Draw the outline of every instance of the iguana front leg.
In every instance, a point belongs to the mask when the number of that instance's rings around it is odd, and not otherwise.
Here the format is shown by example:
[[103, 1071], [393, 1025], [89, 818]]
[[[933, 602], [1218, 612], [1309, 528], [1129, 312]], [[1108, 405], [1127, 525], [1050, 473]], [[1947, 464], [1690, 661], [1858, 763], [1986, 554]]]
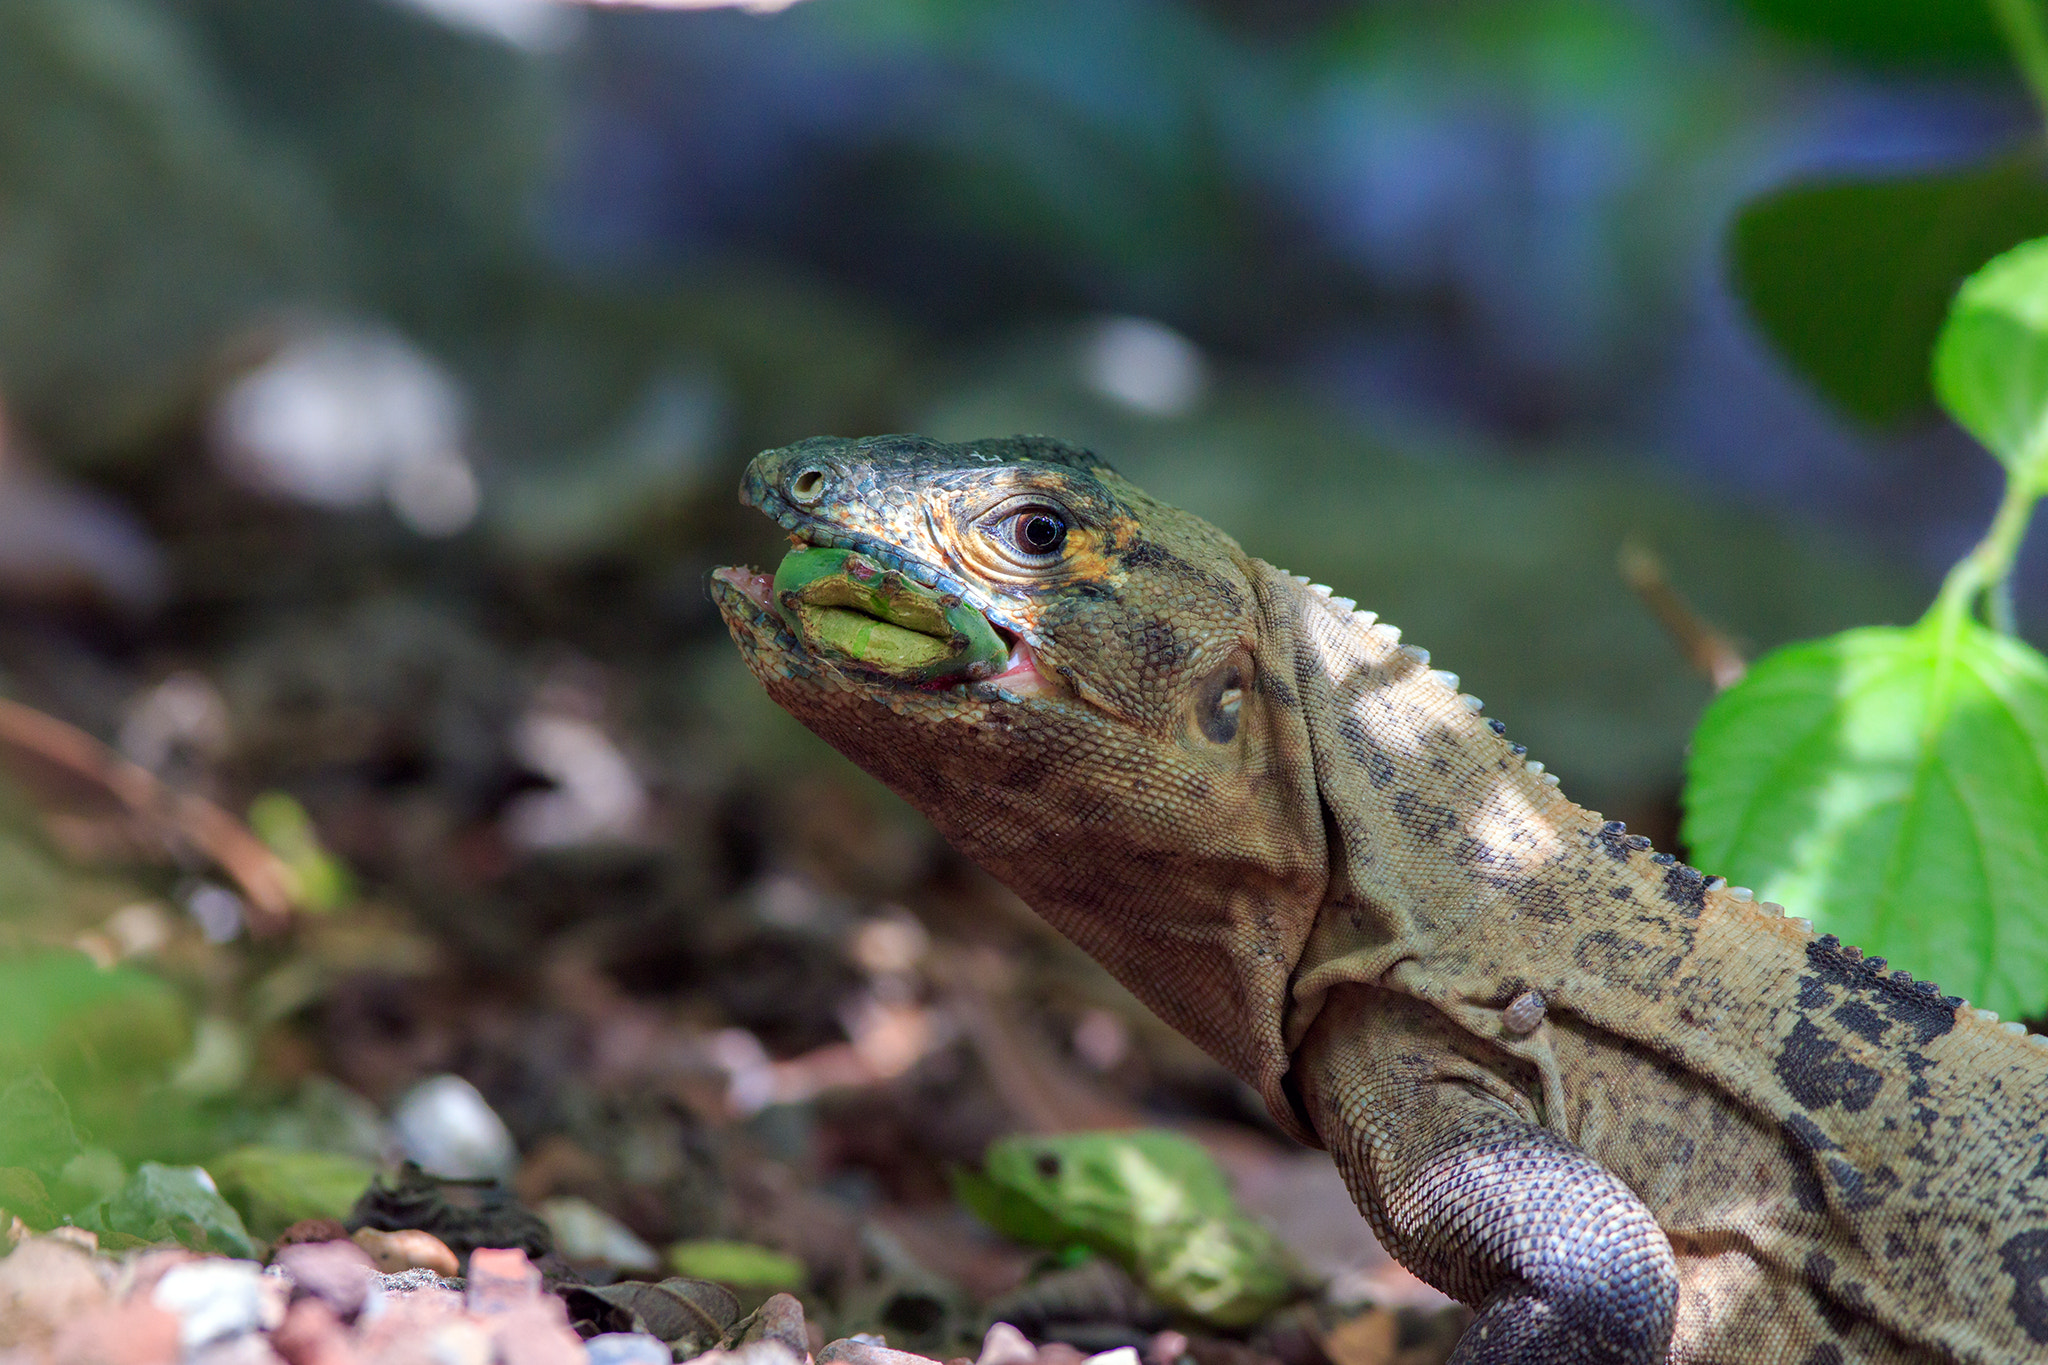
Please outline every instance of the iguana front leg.
[[1392, 1254], [1420, 1277], [1480, 1311], [1452, 1360], [1455, 1365], [1661, 1365], [1669, 1353], [1680, 1286], [1672, 1248], [1648, 1208], [1624, 1183], [1563, 1137], [1543, 1126], [1509, 1059], [1488, 1056], [1480, 1043], [1412, 997], [1351, 985], [1332, 991], [1296, 1056], [1304, 1107], [1358, 1204]]

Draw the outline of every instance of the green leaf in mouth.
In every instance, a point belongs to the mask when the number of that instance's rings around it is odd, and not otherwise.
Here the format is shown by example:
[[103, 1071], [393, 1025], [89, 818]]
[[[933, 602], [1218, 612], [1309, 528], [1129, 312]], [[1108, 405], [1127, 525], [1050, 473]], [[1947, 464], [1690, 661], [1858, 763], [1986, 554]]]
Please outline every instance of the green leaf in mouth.
[[852, 550], [799, 547], [786, 556], [774, 575], [772, 594], [779, 614], [810, 650], [904, 682], [927, 683], [994, 676], [1004, 667], [1009, 648], [979, 611]]

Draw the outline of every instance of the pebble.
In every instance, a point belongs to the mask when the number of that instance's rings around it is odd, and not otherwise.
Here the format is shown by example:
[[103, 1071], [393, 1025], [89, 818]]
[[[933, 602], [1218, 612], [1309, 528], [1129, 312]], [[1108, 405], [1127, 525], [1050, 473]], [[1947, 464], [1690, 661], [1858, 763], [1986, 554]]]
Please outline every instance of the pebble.
[[586, 1365], [587, 1355], [583, 1342], [570, 1327], [565, 1303], [559, 1298], [549, 1294], [497, 1313], [490, 1323], [490, 1336], [496, 1347], [495, 1365]]
[[658, 1338], [646, 1333], [606, 1333], [595, 1336], [585, 1342], [588, 1365], [671, 1365], [672, 1355], [668, 1346]]
[[248, 1334], [217, 1341], [185, 1356], [182, 1365], [286, 1365], [264, 1336]]
[[930, 1358], [892, 1348], [856, 1337], [837, 1340], [825, 1346], [816, 1357], [817, 1365], [829, 1365], [833, 1362], [845, 1362], [849, 1365], [936, 1365]]
[[1037, 1349], [1020, 1329], [1007, 1322], [998, 1321], [992, 1324], [986, 1333], [975, 1365], [1024, 1365], [1036, 1359]]
[[535, 1209], [553, 1232], [557, 1251], [570, 1262], [599, 1262], [622, 1269], [652, 1272], [662, 1267], [660, 1254], [618, 1220], [586, 1200], [570, 1195], [543, 1200]]
[[460, 1262], [452, 1250], [438, 1238], [423, 1230], [411, 1229], [390, 1232], [364, 1227], [353, 1234], [352, 1241], [368, 1254], [378, 1270], [388, 1275], [415, 1269], [428, 1270], [443, 1278], [454, 1278], [461, 1273]]
[[52, 1340], [48, 1359], [67, 1365], [179, 1365], [181, 1357], [179, 1318], [147, 1301], [132, 1301], [92, 1311], [66, 1324]]
[[272, 1348], [291, 1365], [360, 1365], [361, 1358], [351, 1342], [346, 1328], [333, 1307], [319, 1298], [305, 1298], [291, 1304], [282, 1323], [272, 1334]]
[[541, 1292], [542, 1278], [540, 1271], [532, 1265], [524, 1251], [517, 1248], [478, 1248], [471, 1253], [467, 1281], [467, 1306], [472, 1313], [487, 1315], [508, 1313], [536, 1302]]
[[180, 1342], [187, 1353], [197, 1352], [202, 1346], [276, 1325], [281, 1320], [283, 1307], [275, 1281], [267, 1286], [260, 1266], [250, 1260], [204, 1259], [173, 1265], [158, 1279], [149, 1297], [155, 1306], [180, 1316]]
[[295, 1244], [346, 1241], [351, 1236], [345, 1226], [337, 1220], [329, 1218], [312, 1218], [298, 1221], [285, 1228], [276, 1240], [275, 1247], [279, 1249]]
[[37, 1236], [23, 1243], [0, 1262], [0, 1346], [41, 1340], [75, 1317], [97, 1307], [108, 1297], [86, 1251], [66, 1241]]
[[517, 1164], [517, 1150], [508, 1128], [473, 1085], [456, 1075], [443, 1074], [421, 1082], [406, 1094], [393, 1113], [392, 1126], [401, 1151], [429, 1174], [451, 1179], [508, 1179]]
[[801, 1303], [795, 1296], [786, 1292], [778, 1292], [767, 1299], [757, 1311], [753, 1322], [743, 1335], [739, 1344], [743, 1347], [757, 1341], [779, 1342], [800, 1360], [809, 1355], [809, 1333]]
[[277, 1250], [275, 1262], [301, 1294], [319, 1298], [343, 1318], [352, 1318], [361, 1310], [379, 1273], [370, 1255], [352, 1241], [292, 1243]]

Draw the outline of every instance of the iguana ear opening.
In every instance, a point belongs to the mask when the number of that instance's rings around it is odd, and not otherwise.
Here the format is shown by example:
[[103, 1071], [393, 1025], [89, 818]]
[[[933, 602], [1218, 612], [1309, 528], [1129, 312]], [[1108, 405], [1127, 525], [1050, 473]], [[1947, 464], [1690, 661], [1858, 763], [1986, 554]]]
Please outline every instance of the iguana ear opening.
[[1238, 734], [1244, 697], [1252, 682], [1252, 664], [1249, 656], [1241, 651], [1224, 664], [1202, 679], [1195, 688], [1195, 721], [1205, 738], [1217, 744], [1230, 744]]

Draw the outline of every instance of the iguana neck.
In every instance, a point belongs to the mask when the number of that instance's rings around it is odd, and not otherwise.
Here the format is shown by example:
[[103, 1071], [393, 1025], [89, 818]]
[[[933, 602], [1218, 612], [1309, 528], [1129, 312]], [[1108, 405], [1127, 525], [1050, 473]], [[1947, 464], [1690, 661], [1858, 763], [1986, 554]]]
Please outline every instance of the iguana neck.
[[1378, 981], [1408, 963], [1428, 963], [1427, 993], [1469, 992], [1469, 1001], [1497, 1008], [1522, 986], [1551, 986], [1572, 972], [1571, 955], [1586, 934], [1616, 923], [1633, 923], [1637, 940], [1663, 933], [1680, 942], [1706, 902], [1708, 879], [1559, 794], [1555, 779], [1482, 714], [1479, 700], [1460, 691], [1455, 675], [1431, 669], [1427, 652], [1400, 642], [1400, 632], [1321, 587], [1274, 571], [1276, 615], [1293, 629], [1292, 669], [1330, 839], [1330, 879], [1322, 913], [1298, 962], [1286, 1038], [1293, 1048], [1312, 1021], [1322, 991], [1336, 979]]

